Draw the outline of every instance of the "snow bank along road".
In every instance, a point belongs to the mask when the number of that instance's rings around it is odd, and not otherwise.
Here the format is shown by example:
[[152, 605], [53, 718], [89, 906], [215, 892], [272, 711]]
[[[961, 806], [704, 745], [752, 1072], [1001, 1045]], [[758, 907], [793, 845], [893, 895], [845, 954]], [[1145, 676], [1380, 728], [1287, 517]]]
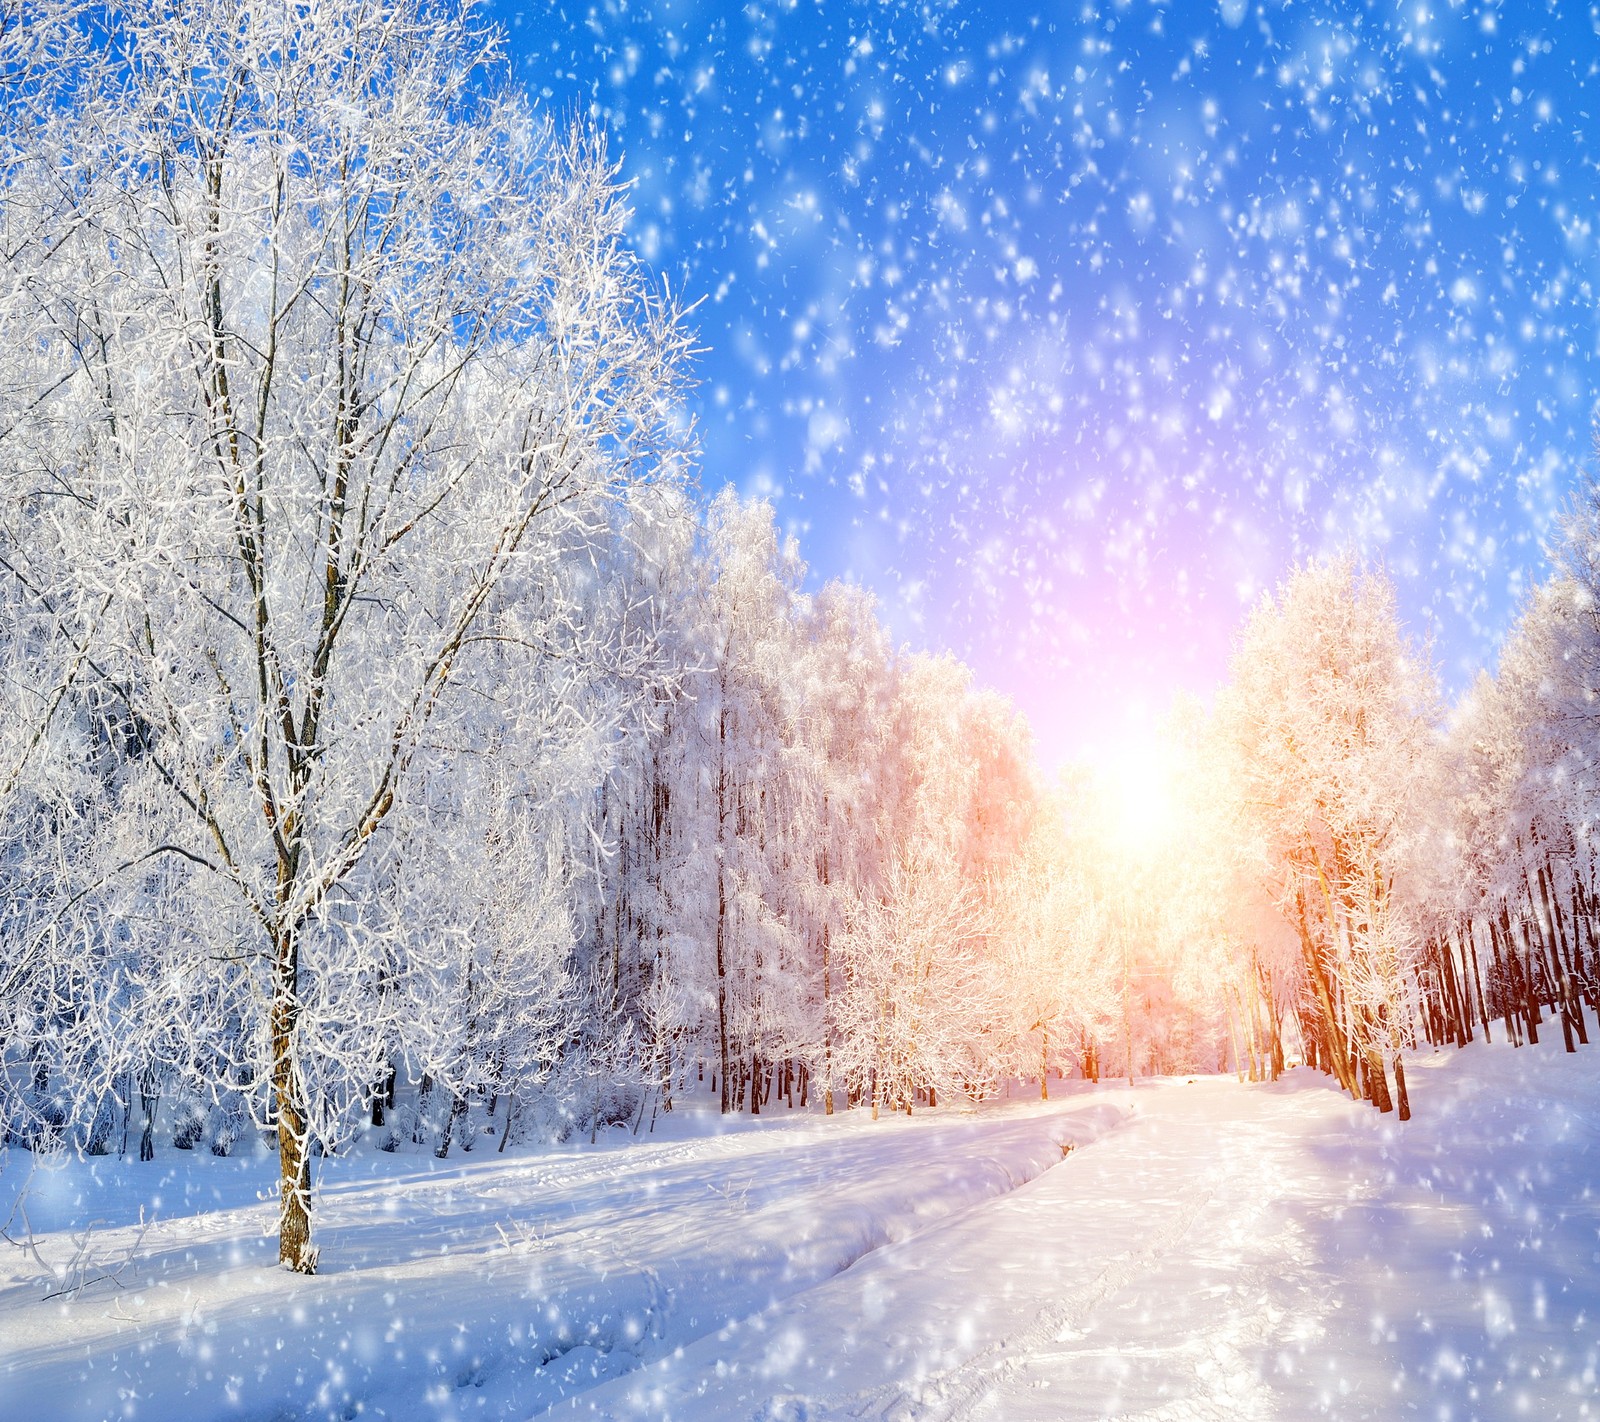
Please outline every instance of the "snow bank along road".
[[1095, 1138], [1126, 1113], [1111, 1103], [1079, 1103], [1073, 1109], [936, 1114], [925, 1121], [803, 1118], [691, 1140], [442, 1162], [373, 1152], [327, 1163], [317, 1214], [324, 1274], [298, 1279], [274, 1266], [272, 1161], [168, 1155], [150, 1165], [102, 1159], [20, 1177], [15, 1151], [2, 1181], [13, 1193], [26, 1184], [28, 1212], [46, 1262], [62, 1269], [73, 1252], [72, 1225], [102, 1220], [90, 1244], [101, 1257], [117, 1257], [137, 1235], [139, 1205], [159, 1217], [120, 1279], [53, 1301], [49, 1274], [18, 1250], [0, 1258], [0, 1418], [525, 1417], [572, 1393], [827, 1279], [874, 1251], [1011, 1191], [1063, 1160], [1063, 1147]]
[[[1416, 1119], [1403, 1129], [1300, 1071], [1273, 1088], [1203, 1078], [1079, 1092], [1060, 1103], [888, 1121], [798, 1119], [701, 1139], [455, 1163], [364, 1155], [328, 1164], [319, 1227], [328, 1272], [309, 1282], [271, 1268], [270, 1161], [76, 1162], [32, 1177], [28, 1200], [46, 1262], [66, 1260], [72, 1223], [103, 1218], [91, 1247], [110, 1255], [132, 1240], [140, 1201], [160, 1214], [119, 1281], [49, 1302], [46, 1271], [14, 1251], [0, 1274], [0, 1418], [568, 1417], [630, 1419], [998, 1418], [1600, 1417], [1600, 1196], [1594, 1191], [1600, 1091], [1586, 1060], [1556, 1046], [1515, 1052], [1498, 1044], [1414, 1061]], [[14, 1153], [0, 1184], [14, 1193], [23, 1179]]]

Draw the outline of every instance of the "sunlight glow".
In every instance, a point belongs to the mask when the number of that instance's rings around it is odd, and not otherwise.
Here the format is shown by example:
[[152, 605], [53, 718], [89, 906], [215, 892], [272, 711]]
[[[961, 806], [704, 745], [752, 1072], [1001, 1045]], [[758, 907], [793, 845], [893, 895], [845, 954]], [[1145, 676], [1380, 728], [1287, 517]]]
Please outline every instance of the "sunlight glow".
[[1171, 840], [1176, 830], [1177, 804], [1173, 784], [1174, 765], [1171, 753], [1159, 738], [1154, 738], [1117, 748], [1099, 758], [1093, 771], [1101, 808], [1101, 832], [1108, 846], [1125, 856], [1136, 857], [1156, 851]]

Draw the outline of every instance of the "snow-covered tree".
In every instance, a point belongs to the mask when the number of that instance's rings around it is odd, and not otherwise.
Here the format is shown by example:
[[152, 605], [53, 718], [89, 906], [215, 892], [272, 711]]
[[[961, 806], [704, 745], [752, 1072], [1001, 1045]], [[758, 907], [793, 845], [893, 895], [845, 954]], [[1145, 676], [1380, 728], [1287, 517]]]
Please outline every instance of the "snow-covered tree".
[[342, 1097], [378, 1079], [384, 1032], [367, 1028], [385, 958], [368, 929], [360, 867], [408, 807], [408, 780], [447, 707], [469, 697], [491, 712], [507, 646], [536, 650], [566, 610], [541, 601], [549, 572], [634, 484], [672, 474], [679, 442], [675, 395], [683, 337], [620, 238], [625, 213], [603, 148], [589, 135], [561, 132], [497, 77], [499, 39], [470, 10], [399, 0], [287, 11], [219, 0], [178, 10], [107, 11], [112, 67], [87, 71], [18, 148], [4, 195], [9, 228], [38, 235], [15, 251], [4, 341], [34, 355], [27, 421], [0, 444], [7, 575], [34, 619], [47, 624], [57, 665], [90, 679], [128, 744], [129, 868], [159, 854], [199, 866], [231, 892], [234, 908], [205, 922], [208, 953], [253, 964], [256, 1069], [269, 1078], [282, 1164], [281, 1258], [293, 1269], [314, 1268], [307, 1195], [310, 1141], [329, 1132]]
[[1298, 932], [1321, 1039], [1320, 1051], [1344, 1084], [1389, 1110], [1385, 1062], [1394, 1069], [1401, 1116], [1410, 1115], [1400, 1054], [1411, 1025], [1414, 969], [1422, 948], [1415, 923], [1396, 888], [1434, 734], [1436, 694], [1431, 667], [1400, 631], [1391, 583], [1342, 556], [1303, 568], [1252, 614], [1233, 662], [1233, 681], [1219, 700], [1219, 714], [1235, 747], [1234, 773], [1252, 810], [1265, 855], [1276, 877], [1278, 909]]

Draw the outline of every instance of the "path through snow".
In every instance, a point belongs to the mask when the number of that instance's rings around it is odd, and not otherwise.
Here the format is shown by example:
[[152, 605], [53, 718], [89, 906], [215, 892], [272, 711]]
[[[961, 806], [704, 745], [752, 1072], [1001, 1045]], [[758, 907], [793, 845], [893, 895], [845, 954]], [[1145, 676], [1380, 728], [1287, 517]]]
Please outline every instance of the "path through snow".
[[608, 1418], [917, 1419], [1192, 1419], [1600, 1417], [1600, 1194], [1590, 1187], [1600, 1163], [1600, 1087], [1590, 1055], [1478, 1046], [1416, 1059], [1411, 1072], [1416, 1119], [1406, 1127], [1340, 1097], [1322, 1077], [1300, 1070], [1275, 1087], [1245, 1087], [1217, 1078], [1153, 1084], [1106, 1099], [1134, 1103], [1134, 1120], [1022, 1189], [870, 1258], [718, 1338], [702, 1339], [673, 1358], [573, 1401], [579, 1415]]

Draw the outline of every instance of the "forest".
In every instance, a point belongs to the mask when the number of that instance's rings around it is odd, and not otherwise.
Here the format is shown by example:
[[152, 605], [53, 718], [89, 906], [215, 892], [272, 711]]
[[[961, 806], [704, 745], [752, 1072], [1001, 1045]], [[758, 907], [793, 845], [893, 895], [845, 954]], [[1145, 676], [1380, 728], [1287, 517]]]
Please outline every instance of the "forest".
[[771, 505], [719, 485], [741, 471], [700, 468], [683, 394], [694, 379], [693, 317], [627, 242], [627, 194], [602, 140], [554, 118], [501, 78], [501, 39], [471, 11], [422, 3], [269, 9], [227, 0], [157, 10], [29, 1], [0, 29], [5, 269], [0, 311], [0, 1133], [33, 1153], [232, 1152], [266, 1138], [281, 1162], [280, 1260], [312, 1273], [311, 1162], [375, 1131], [383, 1149], [460, 1153], [650, 1125], [694, 1097], [730, 1112], [898, 1113], [994, 1095], [1005, 1082], [1212, 1072], [1267, 1080], [1304, 1061], [1380, 1111], [1407, 1119], [1406, 1052], [1486, 1036], [1586, 1044], [1597, 997], [1594, 704], [1600, 684], [1600, 491], [1577, 495], [1495, 670], [1448, 700], [1428, 649], [1403, 628], [1389, 575], [1349, 553], [1305, 562], [1251, 610], [1214, 703], [1178, 705], [1147, 750], [1157, 781], [1087, 767], [1047, 778], [1024, 720], [953, 658], [898, 646], [868, 592], [843, 581], [816, 587]]

